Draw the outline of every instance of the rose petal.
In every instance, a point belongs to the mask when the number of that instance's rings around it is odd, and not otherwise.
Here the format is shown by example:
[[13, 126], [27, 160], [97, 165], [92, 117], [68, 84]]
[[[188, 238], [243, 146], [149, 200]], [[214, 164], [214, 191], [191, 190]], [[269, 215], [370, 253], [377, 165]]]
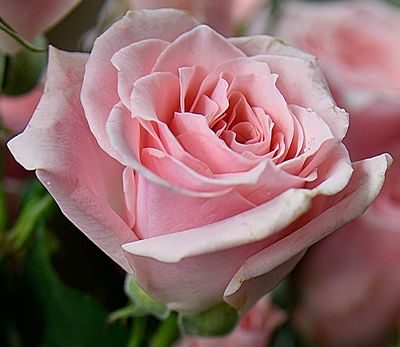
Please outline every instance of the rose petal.
[[[296, 219], [310, 207], [310, 200], [309, 191], [301, 190], [289, 190], [270, 202], [224, 220], [211, 224], [177, 233], [142, 240], [123, 245], [128, 260], [134, 270], [137, 279], [143, 288], [173, 309], [190, 313], [203, 311], [221, 301], [224, 290], [234, 274], [248, 257], [258, 252], [264, 247], [263, 243], [258, 242], [279, 231]], [[190, 276], [195, 272], [196, 276]]]
[[[137, 209], [136, 207], [137, 222], [135, 226], [135, 231], [140, 239], [144, 239], [173, 233], [201, 226], [205, 224], [209, 224], [232, 216], [254, 207], [255, 206], [241, 196], [237, 192], [233, 191], [217, 197], [207, 199], [190, 197], [185, 195], [177, 194], [171, 190], [160, 186], [146, 179], [139, 175], [137, 184], [138, 194]], [[173, 203], [164, 203], [167, 201], [173, 201]], [[221, 209], [222, 204], [225, 208]], [[177, 214], [181, 217], [176, 218]]]
[[178, 74], [178, 68], [186, 66], [194, 66], [198, 65], [202, 67], [208, 72], [227, 60], [245, 56], [243, 52], [230, 43], [222, 36], [207, 26], [201, 25], [183, 34], [161, 53], [152, 71], [160, 72], [160, 71]]
[[[112, 56], [111, 61], [118, 71], [118, 93], [126, 108], [130, 108], [130, 98], [135, 81], [144, 76], [150, 73], [156, 60], [159, 55], [169, 44], [169, 42], [158, 39], [150, 39], [143, 41], [139, 41], [121, 49]], [[142, 59], [144, 55], [146, 58]]]
[[123, 19], [117, 22], [96, 40], [85, 69], [85, 76], [82, 88], [81, 99], [90, 128], [102, 149], [112, 156], [118, 158], [118, 153], [112, 146], [106, 132], [106, 121], [112, 109], [120, 100], [117, 90], [117, 71], [111, 62], [112, 56], [121, 49], [135, 42], [147, 39], [159, 39], [167, 41], [171, 41], [196, 25], [196, 20], [184, 12], [171, 9], [164, 9], [156, 11], [143, 10], [128, 12]]
[[[354, 163], [354, 172], [349, 183], [344, 190], [330, 200], [324, 210], [317, 215], [308, 215], [309, 222], [299, 229], [250, 258], [246, 260], [227, 287], [224, 296], [227, 303], [240, 310], [247, 310], [264, 294], [266, 289], [270, 289], [278, 283], [285, 274], [279, 271], [279, 267], [292, 267], [308, 247], [363, 213], [378, 194], [383, 183], [385, 171], [391, 163], [390, 155], [382, 155], [378, 157]], [[350, 203], [355, 209], [349, 209]], [[271, 278], [271, 270], [274, 274]]]
[[168, 72], [157, 72], [145, 76], [135, 82], [131, 97], [131, 105], [132, 117], [138, 117], [147, 120], [159, 120], [168, 125], [175, 112], [179, 112], [179, 82], [178, 77]]
[[27, 169], [32, 170], [36, 169], [39, 178], [56, 200], [66, 216], [96, 244], [107, 254], [127, 271], [131, 271], [120, 247], [121, 244], [137, 239], [134, 233], [122, 219], [124, 211], [123, 200], [122, 177], [123, 167], [102, 151], [89, 131], [79, 99], [83, 73], [87, 55], [74, 53], [67, 53], [50, 48], [48, 75], [44, 94], [30, 123], [24, 132], [10, 141], [8, 145], [15, 158]]

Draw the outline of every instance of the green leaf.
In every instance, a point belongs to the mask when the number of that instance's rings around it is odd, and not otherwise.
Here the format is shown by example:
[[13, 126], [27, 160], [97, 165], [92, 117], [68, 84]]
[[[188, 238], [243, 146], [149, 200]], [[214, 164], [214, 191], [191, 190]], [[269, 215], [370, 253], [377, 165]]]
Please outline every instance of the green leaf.
[[163, 304], [157, 301], [152, 298], [140, 287], [132, 276], [127, 275], [125, 280], [125, 284], [124, 289], [126, 294], [131, 301], [136, 310], [137, 310], [135, 316], [137, 317], [149, 314], [161, 320], [167, 319], [170, 314], [170, 310]]
[[[33, 53], [27, 49], [23, 49], [15, 55], [7, 56], [6, 61], [6, 69], [1, 89], [2, 93], [9, 95], [19, 95], [27, 92], [37, 85], [47, 61], [47, 55], [44, 53]], [[46, 42], [44, 36], [39, 36], [33, 41], [42, 43]]]
[[75, 346], [79, 347], [92, 346], [124, 346], [127, 340], [127, 331], [119, 324], [108, 325], [107, 320], [108, 313], [103, 307], [90, 297], [63, 284], [51, 265], [43, 228], [38, 228], [36, 242], [26, 257], [25, 268], [25, 277], [29, 286], [29, 291], [25, 295], [34, 296], [38, 304], [39, 312], [25, 312], [24, 315], [29, 315], [32, 320], [42, 319], [44, 325], [42, 333], [42, 346]]
[[178, 322], [183, 332], [188, 335], [205, 336], [220, 336], [228, 334], [235, 326], [238, 320], [238, 314], [236, 310], [223, 302], [207, 311], [194, 315], [179, 315]]

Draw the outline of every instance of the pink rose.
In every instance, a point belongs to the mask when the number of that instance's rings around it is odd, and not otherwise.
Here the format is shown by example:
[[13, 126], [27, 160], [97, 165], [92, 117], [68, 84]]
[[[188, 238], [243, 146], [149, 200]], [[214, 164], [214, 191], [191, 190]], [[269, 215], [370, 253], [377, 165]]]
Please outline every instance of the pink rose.
[[385, 346], [400, 317], [400, 167], [399, 162], [395, 161], [395, 167], [391, 169], [384, 187], [375, 202], [363, 216], [321, 242], [310, 250], [300, 264], [294, 284], [297, 290], [298, 302], [294, 311], [295, 322], [300, 330], [322, 346], [333, 347]]
[[245, 311], [274, 286], [295, 266], [308, 247], [362, 213], [375, 197], [383, 183], [384, 173], [391, 159], [386, 155], [352, 164], [342, 141], [348, 127], [348, 114], [335, 105], [314, 58], [269, 36], [258, 36], [226, 39], [205, 25], [194, 27], [196, 21], [184, 12], [165, 9], [132, 11], [98, 38], [90, 55], [51, 50], [45, 92], [27, 129], [8, 144], [14, 155], [27, 169], [36, 169], [37, 175], [54, 197], [65, 214], [96, 244], [127, 271], [132, 272], [141, 286], [151, 295], [176, 310], [186, 313], [200, 312], [224, 301], [238, 310]]
[[28, 93], [16, 96], [8, 96], [4, 95], [0, 96], [0, 116], [1, 120], [5, 127], [12, 131], [14, 133], [19, 133], [25, 128], [29, 121], [33, 113], [37, 106], [43, 92], [43, 86], [39, 86], [28, 92]]
[[175, 347], [260, 347], [265, 347], [269, 346], [270, 339], [275, 329], [279, 327], [287, 318], [284, 312], [272, 306], [268, 296], [259, 300], [255, 306], [243, 316], [237, 326], [229, 335], [221, 337], [186, 337], [176, 343]]
[[[10, 1], [6, 0], [0, 0], [0, 16], [18, 33], [27, 40], [33, 39], [37, 34], [41, 33], [61, 19], [64, 15], [80, 2], [82, 0], [45, 0], [47, 1], [39, 0], [14, 0]], [[15, 52], [22, 47], [12, 38], [0, 31], [0, 48], [10, 53]]]
[[154, 9], [166, 7], [184, 9], [188, 11], [202, 22], [207, 24], [219, 32], [225, 35], [232, 35], [239, 29], [241, 25], [248, 23], [251, 18], [265, 5], [266, 0], [221, 0], [217, 1], [213, 0], [129, 0], [132, 9]]

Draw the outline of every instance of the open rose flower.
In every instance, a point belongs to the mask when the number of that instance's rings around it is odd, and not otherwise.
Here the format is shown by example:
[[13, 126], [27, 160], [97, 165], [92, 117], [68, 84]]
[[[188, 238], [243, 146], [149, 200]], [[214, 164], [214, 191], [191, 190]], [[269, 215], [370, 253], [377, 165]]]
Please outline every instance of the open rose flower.
[[[20, 35], [26, 39], [29, 40], [33, 39], [37, 34], [41, 33], [56, 23], [82, 0], [28, 0], [15, 0], [11, 1], [5, 0], [0, 0], [0, 17], [4, 20]], [[3, 32], [0, 31], [0, 48], [10, 53], [15, 52], [22, 47], [12, 38]]]
[[250, 347], [267, 347], [274, 332], [287, 318], [285, 312], [278, 309], [271, 304], [269, 295], [258, 301], [256, 305], [241, 318], [240, 321], [236, 327], [229, 335], [220, 337], [184, 337], [173, 346], [177, 347]]
[[182, 313], [200, 312], [224, 301], [242, 312], [249, 308], [293, 269], [308, 247], [362, 213], [375, 197], [383, 183], [384, 173], [391, 159], [386, 155], [352, 164], [342, 141], [348, 127], [348, 114], [335, 105], [314, 58], [269, 36], [258, 36], [226, 39], [205, 25], [196, 26], [195, 20], [186, 13], [171, 9], [131, 11], [97, 39], [90, 55], [64, 52], [52, 48], [44, 95], [27, 129], [8, 144], [14, 155], [27, 169], [34, 169], [67, 216], [95, 243], [126, 270], [133, 273], [139, 283], [150, 295]]

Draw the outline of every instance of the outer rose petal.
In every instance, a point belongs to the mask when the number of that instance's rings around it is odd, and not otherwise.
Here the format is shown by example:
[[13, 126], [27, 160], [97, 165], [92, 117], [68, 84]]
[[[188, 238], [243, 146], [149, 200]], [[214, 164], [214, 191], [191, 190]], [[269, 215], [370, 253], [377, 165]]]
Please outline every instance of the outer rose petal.
[[[382, 156], [355, 164], [355, 171], [350, 182], [342, 192], [333, 196], [324, 211], [320, 211], [318, 215], [306, 225], [276, 243], [267, 240], [295, 221], [309, 209], [315, 196], [324, 193], [319, 186], [313, 190], [295, 189], [289, 190], [267, 203], [235, 216], [216, 223], [178, 233], [137, 241], [122, 246], [140, 284], [154, 297], [166, 303], [170, 308], [189, 313], [202, 311], [220, 302], [224, 290], [226, 301], [239, 310], [245, 310], [261, 296], [261, 289], [271, 289], [283, 276], [279, 269], [281, 265], [287, 270], [294, 266], [293, 258], [299, 260], [301, 253], [310, 246], [342, 225], [361, 214], [376, 196], [383, 182], [385, 170], [391, 161], [389, 155]], [[354, 202], [355, 210], [348, 210], [349, 202]], [[261, 285], [260, 276], [271, 281]], [[189, 275], [196, 272], [196, 279]], [[231, 278], [238, 269], [238, 274]]]
[[[0, 13], [2, 18], [22, 36], [28, 40], [30, 40], [43, 31], [57, 22], [69, 11], [82, 0], [28, 0], [15, 0], [11, 1], [5, 0], [0, 0]], [[0, 32], [0, 48], [10, 53], [14, 53], [21, 47], [14, 39], [10, 38], [6, 33]]]
[[38, 177], [57, 201], [64, 214], [97, 245], [107, 254], [127, 271], [131, 271], [119, 245], [137, 238], [120, 216], [124, 211], [122, 203], [123, 199], [122, 177], [123, 167], [103, 152], [98, 146], [87, 125], [79, 99], [83, 73], [87, 55], [67, 53], [51, 48], [49, 58], [48, 79], [45, 86], [45, 92], [27, 129], [9, 142], [9, 147], [16, 160], [29, 170], [36, 169]]
[[194, 18], [184, 12], [170, 9], [162, 9], [164, 10], [152, 11], [145, 10], [128, 12], [123, 19], [117, 22], [96, 40], [86, 66], [81, 98], [90, 129], [96, 138], [100, 146], [109, 154], [114, 157], [119, 158], [118, 153], [110, 144], [105, 128], [105, 124], [109, 114], [112, 109], [120, 100], [117, 90], [117, 71], [111, 61], [112, 56], [118, 51], [132, 43], [151, 38], [160, 39], [167, 41], [171, 41], [177, 38], [181, 34], [192, 28], [196, 25]]

